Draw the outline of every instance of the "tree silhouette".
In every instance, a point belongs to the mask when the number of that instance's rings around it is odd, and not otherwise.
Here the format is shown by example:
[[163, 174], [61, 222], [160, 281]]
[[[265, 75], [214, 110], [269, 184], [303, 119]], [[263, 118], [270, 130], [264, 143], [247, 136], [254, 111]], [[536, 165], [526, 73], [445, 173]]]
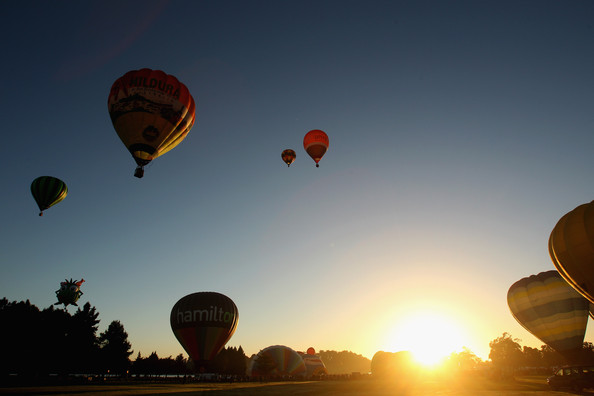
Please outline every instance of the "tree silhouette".
[[519, 343], [520, 340], [512, 338], [511, 334], [504, 332], [501, 337], [499, 337], [489, 343], [490, 349], [489, 357], [493, 364], [500, 374], [506, 377], [513, 376], [514, 372], [522, 363], [524, 357], [522, 353], [522, 349]]
[[327, 350], [329, 351], [320, 350], [318, 354], [328, 371], [328, 374], [350, 374], [354, 372], [367, 373], [371, 370], [371, 360], [359, 354], [354, 353], [350, 351], [342, 351], [340, 352]]
[[125, 374], [130, 366], [130, 361], [129, 356], [134, 352], [130, 350], [131, 345], [128, 341], [128, 335], [124, 329], [124, 326], [118, 321], [116, 320], [111, 322], [106, 331], [100, 334], [99, 341], [101, 348], [101, 361], [103, 370], [109, 370], [110, 373], [119, 374]]
[[213, 366], [215, 372], [223, 374], [245, 375], [247, 364], [247, 357], [244, 353], [241, 345], [239, 348], [231, 347], [226, 347], [221, 350], [214, 359]]
[[72, 342], [71, 347], [73, 352], [79, 356], [76, 366], [77, 371], [85, 373], [91, 373], [97, 370], [97, 363], [99, 352], [99, 342], [96, 334], [99, 322], [98, 318], [99, 314], [87, 301], [81, 310], [79, 307], [72, 318], [72, 331], [71, 338]]
[[261, 373], [265, 376], [267, 376], [271, 374], [273, 370], [277, 367], [276, 363], [273, 358], [266, 353], [256, 355], [253, 364], [257, 371]]

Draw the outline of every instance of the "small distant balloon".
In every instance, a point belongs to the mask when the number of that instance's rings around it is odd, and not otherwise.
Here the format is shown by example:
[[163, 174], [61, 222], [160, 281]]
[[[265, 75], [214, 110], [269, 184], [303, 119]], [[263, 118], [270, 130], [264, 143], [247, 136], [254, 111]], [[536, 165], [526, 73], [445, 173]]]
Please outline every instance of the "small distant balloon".
[[306, 352], [307, 352], [308, 355], [315, 355], [316, 353], [315, 354], [315, 349], [313, 347], [309, 347]]
[[35, 179], [30, 186], [31, 192], [40, 210], [39, 216], [43, 216], [43, 211], [62, 201], [67, 195], [68, 189], [65, 183], [61, 180], [57, 178], [49, 176], [42, 176]]
[[70, 304], [76, 306], [78, 299], [84, 294], [80, 289], [80, 287], [85, 280], [81, 279], [80, 281], [76, 280], [73, 281], [72, 278], [69, 280], [65, 279], [65, 281], [60, 283], [60, 288], [55, 292], [58, 300], [54, 305], [64, 304], [64, 307], [66, 307]]
[[288, 167], [293, 163], [296, 157], [296, 154], [294, 150], [290, 149], [286, 149], [281, 153], [281, 157], [283, 161], [287, 164]]
[[134, 70], [117, 79], [112, 86], [108, 99], [108, 109], [114, 127], [118, 135], [138, 165], [134, 174], [138, 178], [143, 177], [145, 165], [177, 146], [187, 135], [195, 122], [195, 102], [187, 87], [174, 77], [159, 70], [146, 69]]
[[321, 130], [312, 130], [307, 133], [304, 138], [303, 143], [304, 148], [308, 154], [315, 162], [317, 167], [319, 167], [319, 162], [326, 152], [328, 148], [329, 144], [329, 139], [326, 133]]

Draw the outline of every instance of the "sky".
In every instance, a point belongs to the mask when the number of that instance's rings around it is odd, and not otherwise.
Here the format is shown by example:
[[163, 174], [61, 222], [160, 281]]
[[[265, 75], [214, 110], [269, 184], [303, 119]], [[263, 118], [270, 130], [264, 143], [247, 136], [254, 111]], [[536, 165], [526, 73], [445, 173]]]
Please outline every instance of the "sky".
[[[183, 296], [200, 291], [215, 291], [229, 296], [239, 308], [239, 326], [227, 346], [241, 346], [248, 356], [270, 345], [286, 345], [297, 350], [348, 350], [372, 359], [374, 352], [406, 350], [416, 343], [466, 348], [487, 360], [490, 342], [507, 331], [524, 345], [539, 348], [543, 343], [522, 328], [510, 314], [506, 299], [508, 288], [520, 278], [554, 269], [547, 248], [549, 233], [562, 215], [594, 198], [593, 170], [594, 128], [594, 1], [480, 1], [308, 1], [117, 1], [0, 2], [2, 140], [5, 144], [0, 171], [5, 186], [0, 213], [0, 296], [13, 301], [29, 300], [43, 310], [56, 302], [55, 292], [64, 278], [85, 279], [79, 305], [89, 302], [100, 314], [100, 333], [115, 319], [123, 323], [135, 354], [173, 356], [183, 352], [169, 325], [170, 308]], [[185, 140], [175, 149], [151, 162], [141, 180], [132, 176], [136, 164], [114, 131], [106, 106], [112, 83], [126, 72], [143, 68], [162, 70], [184, 82], [196, 101], [196, 122]], [[68, 184], [68, 197], [41, 216], [29, 190], [32, 180], [41, 175], [57, 176]], [[318, 169], [302, 147], [303, 136], [314, 128], [328, 133], [330, 145]], [[279, 155], [287, 147], [296, 150], [296, 161], [288, 168]], [[594, 342], [591, 322], [584, 340]]]

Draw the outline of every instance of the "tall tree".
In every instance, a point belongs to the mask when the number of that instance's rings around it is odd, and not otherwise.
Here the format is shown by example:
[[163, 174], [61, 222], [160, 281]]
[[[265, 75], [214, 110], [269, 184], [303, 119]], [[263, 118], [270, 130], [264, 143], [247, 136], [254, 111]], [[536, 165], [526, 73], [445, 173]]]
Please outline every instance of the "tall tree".
[[493, 363], [494, 366], [500, 370], [503, 375], [513, 375], [514, 371], [523, 361], [522, 349], [519, 343], [520, 340], [512, 338], [511, 334], [504, 332], [501, 337], [499, 337], [489, 343], [490, 349], [489, 357]]
[[128, 342], [128, 335], [125, 330], [123, 325], [118, 321], [116, 320], [111, 322], [106, 331], [100, 334], [99, 340], [101, 348], [101, 362], [104, 370], [109, 370], [109, 372], [117, 374], [125, 374], [130, 366], [130, 361], [129, 356], [133, 353], [130, 342]]
[[72, 318], [73, 326], [73, 332], [71, 335], [71, 341], [72, 349], [80, 358], [76, 364], [76, 368], [79, 372], [90, 373], [95, 372], [98, 368], [96, 363], [98, 359], [99, 349], [99, 341], [97, 335], [98, 324], [100, 322], [98, 318], [99, 314], [95, 307], [91, 307], [90, 303], [86, 302], [81, 310], [79, 307]]

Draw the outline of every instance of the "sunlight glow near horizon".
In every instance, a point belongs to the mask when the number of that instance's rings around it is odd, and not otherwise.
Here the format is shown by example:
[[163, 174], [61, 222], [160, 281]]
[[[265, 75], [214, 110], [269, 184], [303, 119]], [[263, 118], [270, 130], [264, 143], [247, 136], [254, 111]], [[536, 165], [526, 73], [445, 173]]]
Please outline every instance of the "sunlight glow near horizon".
[[406, 317], [398, 319], [391, 328], [391, 332], [386, 342], [386, 346], [390, 348], [389, 351], [394, 352], [407, 350], [411, 352], [417, 362], [425, 366], [435, 366], [452, 353], [461, 351], [466, 346], [464, 333], [459, 325], [454, 321], [448, 317], [442, 314], [427, 310], [412, 312]]

